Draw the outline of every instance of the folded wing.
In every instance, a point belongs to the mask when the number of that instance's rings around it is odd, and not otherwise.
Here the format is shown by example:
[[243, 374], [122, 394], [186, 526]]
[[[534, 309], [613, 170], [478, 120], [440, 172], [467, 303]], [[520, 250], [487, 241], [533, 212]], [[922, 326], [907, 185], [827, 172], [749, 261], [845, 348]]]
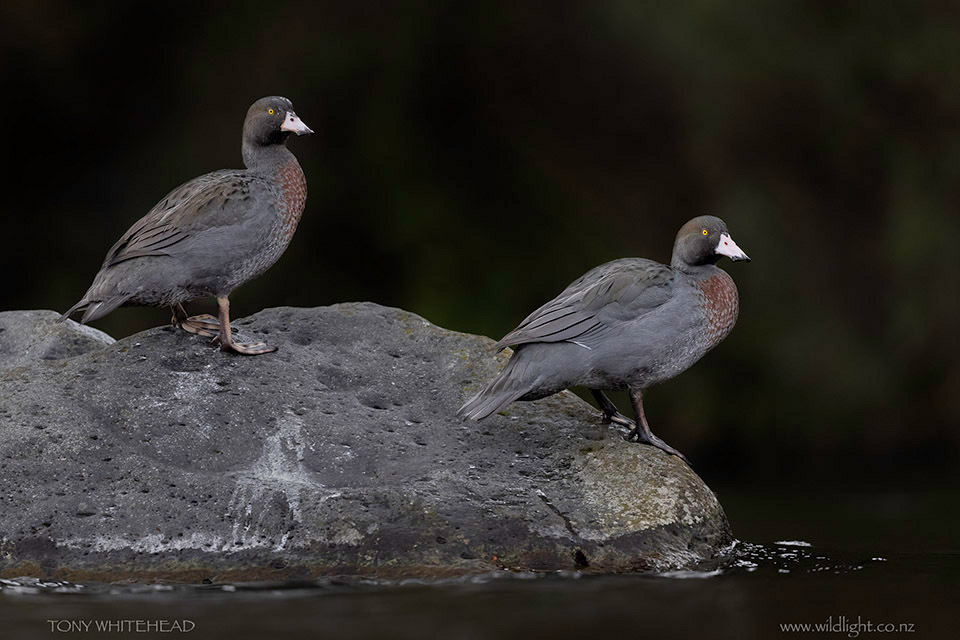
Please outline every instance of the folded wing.
[[176, 250], [176, 246], [193, 235], [204, 230], [236, 222], [236, 217], [252, 209], [248, 206], [236, 207], [238, 203], [249, 199], [256, 190], [251, 188], [252, 178], [229, 171], [218, 171], [192, 180], [176, 188], [130, 228], [108, 252], [102, 268], [107, 268], [137, 257], [172, 255]]
[[567, 287], [561, 294], [532, 313], [516, 328], [497, 343], [497, 349], [528, 343], [570, 341], [589, 349], [613, 325], [639, 317], [664, 304], [672, 296], [673, 271], [665, 265], [642, 259], [621, 259], [600, 266], [590, 271]]

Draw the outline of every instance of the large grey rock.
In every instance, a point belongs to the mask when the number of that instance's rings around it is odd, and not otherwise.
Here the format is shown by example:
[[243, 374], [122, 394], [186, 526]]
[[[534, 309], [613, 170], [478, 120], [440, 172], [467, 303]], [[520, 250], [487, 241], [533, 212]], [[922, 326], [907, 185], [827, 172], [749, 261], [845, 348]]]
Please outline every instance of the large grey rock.
[[72, 358], [41, 361], [0, 371], [0, 576], [29, 575], [80, 580], [228, 580], [307, 577], [328, 574], [375, 574], [383, 576], [435, 576], [505, 568], [638, 570], [688, 566], [712, 555], [731, 540], [725, 516], [714, 495], [684, 463], [652, 447], [626, 443], [616, 429], [600, 424], [595, 410], [568, 392], [534, 403], [519, 403], [481, 423], [463, 422], [453, 416], [460, 404], [503, 365], [507, 355], [494, 356], [490, 339], [443, 330], [408, 312], [365, 303], [311, 309], [271, 308], [237, 324], [252, 337], [262, 337], [280, 348], [275, 354], [249, 358], [220, 352], [205, 339], [164, 328], [153, 329]]

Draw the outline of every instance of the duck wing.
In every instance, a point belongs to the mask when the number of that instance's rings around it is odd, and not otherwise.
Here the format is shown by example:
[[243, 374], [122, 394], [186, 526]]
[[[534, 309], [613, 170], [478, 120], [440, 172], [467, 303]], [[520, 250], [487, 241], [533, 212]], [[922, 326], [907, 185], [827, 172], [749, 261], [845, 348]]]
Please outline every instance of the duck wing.
[[635, 319], [657, 308], [669, 300], [673, 293], [674, 272], [670, 267], [650, 260], [640, 259], [621, 259], [604, 264], [588, 272], [570, 285], [555, 298], [532, 313], [516, 328], [497, 343], [497, 349], [528, 343], [570, 341], [590, 349], [611, 328], [619, 323]]
[[263, 190], [254, 188], [258, 178], [240, 171], [223, 170], [204, 175], [184, 183], [172, 191], [129, 229], [108, 252], [102, 268], [107, 268], [133, 258], [170, 255], [175, 245], [200, 232], [211, 228], [235, 223], [254, 207], [237, 206]]

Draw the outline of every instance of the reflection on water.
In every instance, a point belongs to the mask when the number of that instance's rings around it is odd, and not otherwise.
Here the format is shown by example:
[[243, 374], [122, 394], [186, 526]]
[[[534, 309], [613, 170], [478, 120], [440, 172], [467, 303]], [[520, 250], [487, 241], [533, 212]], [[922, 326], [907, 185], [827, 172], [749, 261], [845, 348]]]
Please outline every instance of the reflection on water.
[[[131, 597], [167, 594], [176, 597], [203, 597], [207, 594], [230, 593], [308, 595], [312, 592], [376, 592], [380, 590], [417, 587], [439, 588], [472, 585], [494, 585], [515, 581], [559, 582], [584, 579], [596, 580], [602, 577], [575, 571], [537, 572], [501, 571], [442, 579], [414, 579], [390, 580], [354, 577], [328, 578], [307, 581], [257, 582], [199, 585], [139, 584], [79, 584], [26, 577], [14, 579], [0, 579], [0, 591], [7, 596], [68, 594], [107, 597]], [[813, 551], [807, 542], [781, 542], [771, 546], [736, 541], [716, 559], [703, 564], [700, 569], [671, 571], [632, 577], [647, 580], [655, 578], [686, 579], [699, 579], [753, 572], [762, 567], [779, 573], [828, 571], [836, 574], [861, 570], [867, 563], [886, 561], [879, 557], [856, 563], [834, 561]], [[621, 575], [620, 580], [629, 578]]]
[[[956, 637], [960, 596], [960, 554], [954, 549], [929, 549], [922, 540], [956, 540], [956, 516], [940, 517], [937, 537], [917, 526], [914, 545], [893, 550], [888, 544], [864, 550], [861, 531], [832, 532], [834, 544], [829, 550], [806, 536], [782, 536], [792, 530], [779, 527], [777, 541], [766, 544], [736, 542], [719, 557], [692, 570], [640, 575], [593, 575], [576, 572], [544, 573], [495, 572], [453, 579], [388, 581], [364, 578], [333, 578], [298, 582], [185, 585], [83, 584], [27, 578], [0, 580], [0, 621], [4, 638], [43, 638], [74, 633], [96, 638], [95, 627], [83, 632], [77, 624], [111, 621], [189, 622], [191, 638], [267, 638], [283, 633], [305, 636], [348, 638], [386, 637], [397, 638], [577, 637], [628, 634], [648, 637], [773, 638], [796, 634], [805, 637], [870, 637], [865, 625], [895, 624], [915, 630], [887, 633], [880, 637]], [[831, 522], [793, 502], [790, 510], [776, 514], [795, 526], [799, 517], [827, 526]], [[174, 637], [183, 633], [136, 633], [128, 624], [127, 633], [111, 632], [108, 637]], [[786, 632], [787, 624], [826, 625], [834, 631]], [[50, 621], [73, 621], [75, 631], [57, 631]], [[744, 511], [732, 500], [731, 520]], [[878, 522], [868, 519], [860, 524], [875, 532]], [[942, 515], [943, 503], [931, 502]], [[901, 532], [888, 538], [900, 542]]]

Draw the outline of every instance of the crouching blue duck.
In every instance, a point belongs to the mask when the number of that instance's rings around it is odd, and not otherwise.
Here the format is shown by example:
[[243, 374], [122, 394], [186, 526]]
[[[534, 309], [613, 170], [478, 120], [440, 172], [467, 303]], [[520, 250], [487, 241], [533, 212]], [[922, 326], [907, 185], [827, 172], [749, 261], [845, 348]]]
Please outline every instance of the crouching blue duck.
[[[732, 278], [715, 264], [724, 255], [733, 261], [750, 260], [732, 238], [723, 220], [713, 216], [701, 216], [688, 221], [677, 234], [670, 266], [646, 259], [628, 258], [608, 262], [584, 274], [553, 300], [539, 308], [495, 345], [500, 349], [515, 345], [515, 351], [505, 368], [486, 388], [463, 405], [458, 414], [479, 421], [514, 401], [537, 400], [576, 385], [590, 389], [602, 410], [603, 419], [631, 429], [626, 439], [652, 445], [686, 460], [684, 455], [653, 434], [643, 413], [642, 389], [676, 376], [690, 367], [727, 336], [738, 318], [739, 294]], [[637, 421], [623, 416], [603, 390], [628, 390]]]
[[[60, 317], [60, 322], [83, 308], [82, 324], [93, 321], [124, 305], [169, 306], [173, 313], [172, 323], [188, 332], [214, 338], [221, 348], [252, 356], [276, 351], [263, 343], [240, 344], [233, 339], [229, 317], [229, 294], [240, 285], [262, 274], [283, 255], [296, 229], [306, 202], [307, 188], [304, 174], [295, 156], [285, 147], [288, 136], [314, 133], [297, 116], [289, 99], [274, 96], [260, 99], [249, 108], [243, 127], [242, 146], [244, 170], [220, 170], [194, 178], [173, 190], [136, 223], [113, 245], [91, 286], [81, 300]], [[201, 297], [216, 297], [219, 319], [207, 314], [188, 318], [182, 303]]]

